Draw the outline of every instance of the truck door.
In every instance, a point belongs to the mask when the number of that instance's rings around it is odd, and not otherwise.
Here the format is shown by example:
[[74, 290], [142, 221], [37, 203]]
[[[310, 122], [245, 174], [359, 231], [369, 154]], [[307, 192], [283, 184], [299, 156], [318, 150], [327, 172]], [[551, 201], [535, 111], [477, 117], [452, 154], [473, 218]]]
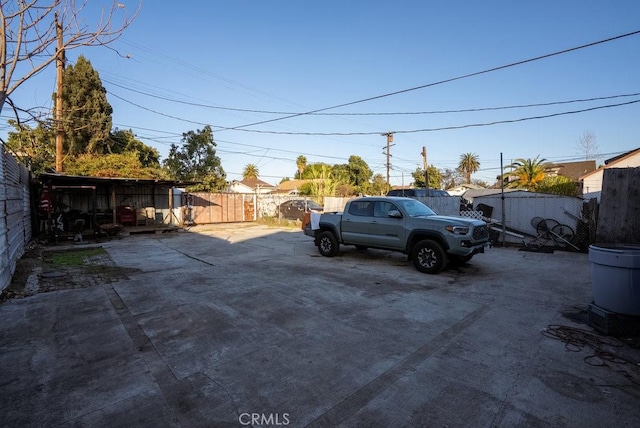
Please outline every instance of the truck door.
[[[376, 201], [374, 204], [373, 215], [369, 232], [370, 236], [369, 238], [371, 246], [377, 246], [386, 248], [403, 249], [404, 247], [406, 230], [405, 227], [405, 220], [400, 213], [401, 212], [396, 205], [388, 201]], [[388, 214], [396, 212], [396, 216], [391, 216]]]
[[341, 225], [342, 229], [342, 239], [345, 244], [353, 244], [372, 245], [369, 243], [370, 231], [370, 226], [373, 214], [373, 202], [369, 201], [352, 201], [349, 205], [349, 210], [343, 213]]

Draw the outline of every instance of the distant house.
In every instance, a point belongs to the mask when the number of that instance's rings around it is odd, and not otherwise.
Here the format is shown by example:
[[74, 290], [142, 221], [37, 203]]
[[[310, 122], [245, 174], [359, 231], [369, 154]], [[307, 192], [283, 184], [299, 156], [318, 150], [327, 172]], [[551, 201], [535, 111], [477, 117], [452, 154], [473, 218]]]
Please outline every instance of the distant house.
[[228, 191], [234, 193], [257, 193], [262, 194], [271, 193], [276, 187], [255, 177], [245, 179], [241, 180], [234, 180], [229, 184]]
[[582, 176], [596, 170], [596, 160], [586, 160], [588, 161], [565, 162], [553, 165], [548, 174], [552, 176], [556, 175], [560, 175], [568, 178], [576, 182], [578, 182]]
[[289, 195], [298, 195], [303, 185], [310, 183], [314, 181], [314, 179], [295, 179], [291, 180], [287, 180], [282, 182], [276, 186], [272, 193], [284, 194]]
[[[503, 191], [499, 188], [489, 188], [491, 189], [483, 188], [477, 189], [470, 189], [466, 191], [461, 195], [463, 199], [469, 202], [473, 203], [475, 198], [486, 196], [496, 195], [500, 195]], [[527, 192], [522, 189], [505, 188], [503, 193], [520, 192]]]
[[595, 170], [583, 175], [579, 178], [582, 183], [583, 191], [583, 197], [587, 199], [594, 198], [600, 199], [600, 194], [602, 189], [603, 173], [604, 169], [613, 168], [627, 168], [640, 167], [640, 147], [612, 158], [605, 161], [603, 166]]
[[469, 183], [464, 183], [449, 189], [446, 189], [448, 193], [452, 196], [462, 196], [465, 192], [469, 190], [473, 190], [484, 189], [484, 187]]

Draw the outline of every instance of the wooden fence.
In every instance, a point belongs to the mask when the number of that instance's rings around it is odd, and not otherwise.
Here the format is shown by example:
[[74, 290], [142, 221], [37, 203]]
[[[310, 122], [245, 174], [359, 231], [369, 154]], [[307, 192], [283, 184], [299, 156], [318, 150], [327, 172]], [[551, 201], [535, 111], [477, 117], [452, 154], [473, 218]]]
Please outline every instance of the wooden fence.
[[608, 243], [617, 243], [640, 244], [640, 168], [609, 168], [604, 170], [603, 183], [596, 236], [597, 242]]
[[[196, 224], [204, 224], [255, 221], [257, 219], [256, 214], [256, 199], [255, 195], [249, 194], [196, 192], [188, 194], [190, 199], [186, 205], [185, 210], [191, 210], [191, 220]], [[189, 214], [184, 214], [183, 219], [189, 218]]]

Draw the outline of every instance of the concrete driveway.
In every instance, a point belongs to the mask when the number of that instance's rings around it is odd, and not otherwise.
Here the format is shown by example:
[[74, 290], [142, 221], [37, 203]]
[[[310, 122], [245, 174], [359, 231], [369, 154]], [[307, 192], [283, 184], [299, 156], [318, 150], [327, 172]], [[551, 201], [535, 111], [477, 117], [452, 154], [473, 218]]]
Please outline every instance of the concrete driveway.
[[[592, 300], [588, 255], [562, 252], [543, 254], [496, 248], [475, 257], [468, 265], [433, 276], [418, 273], [403, 254], [343, 247], [340, 257], [321, 258], [311, 240], [299, 231], [252, 225], [223, 225], [161, 235], [136, 235], [102, 244], [116, 264], [127, 269], [129, 279], [110, 284], [45, 293], [0, 304], [0, 426], [179, 426], [190, 427], [275, 426], [316, 427], [523, 426], [640, 427], [640, 377], [637, 364], [622, 364], [640, 360], [640, 350], [628, 346], [614, 347], [595, 341], [590, 327], [583, 323], [585, 306]], [[625, 358], [614, 363], [593, 355], [605, 349]]]

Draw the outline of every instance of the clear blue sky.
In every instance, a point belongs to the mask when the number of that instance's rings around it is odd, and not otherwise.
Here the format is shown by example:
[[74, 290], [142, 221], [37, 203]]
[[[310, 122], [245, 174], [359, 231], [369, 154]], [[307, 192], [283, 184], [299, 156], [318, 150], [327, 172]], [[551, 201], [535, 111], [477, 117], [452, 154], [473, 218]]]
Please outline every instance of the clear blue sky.
[[[133, 130], [141, 141], [158, 149], [164, 159], [171, 143], [180, 144], [181, 134], [211, 124], [222, 163], [229, 179], [239, 179], [245, 164], [257, 164], [262, 180], [275, 184], [296, 172], [295, 158], [302, 153], [310, 162], [345, 163], [350, 155], [361, 156], [376, 173], [386, 175], [383, 133], [396, 131], [391, 152], [391, 184], [408, 184], [416, 167], [422, 166], [421, 149], [426, 145], [429, 163], [441, 169], [456, 167], [462, 153], [477, 153], [482, 169], [472, 177], [493, 183], [499, 172], [501, 152], [507, 165], [514, 159], [540, 156], [554, 162], [584, 159], [577, 147], [578, 139], [588, 130], [596, 136], [602, 160], [622, 152], [640, 147], [640, 103], [542, 119], [459, 129], [432, 130], [542, 116], [640, 100], [638, 95], [601, 100], [524, 108], [458, 113], [385, 115], [306, 115], [245, 127], [241, 126], [282, 117], [288, 114], [243, 112], [234, 109], [274, 112], [308, 112], [456, 78], [640, 30], [640, 2], [588, 0], [518, 2], [505, 0], [481, 2], [469, 0], [454, 2], [352, 0], [298, 1], [210, 1], [196, 4], [146, 1], [136, 21], [113, 46], [129, 60], [101, 47], [68, 53], [71, 62], [83, 53], [100, 74], [114, 112], [114, 126]], [[559, 102], [640, 93], [640, 34], [556, 56], [349, 106], [327, 110], [322, 113], [408, 113], [475, 109]], [[13, 96], [15, 101], [49, 103], [56, 73], [53, 66]], [[131, 8], [135, 2], [121, 1]]]

